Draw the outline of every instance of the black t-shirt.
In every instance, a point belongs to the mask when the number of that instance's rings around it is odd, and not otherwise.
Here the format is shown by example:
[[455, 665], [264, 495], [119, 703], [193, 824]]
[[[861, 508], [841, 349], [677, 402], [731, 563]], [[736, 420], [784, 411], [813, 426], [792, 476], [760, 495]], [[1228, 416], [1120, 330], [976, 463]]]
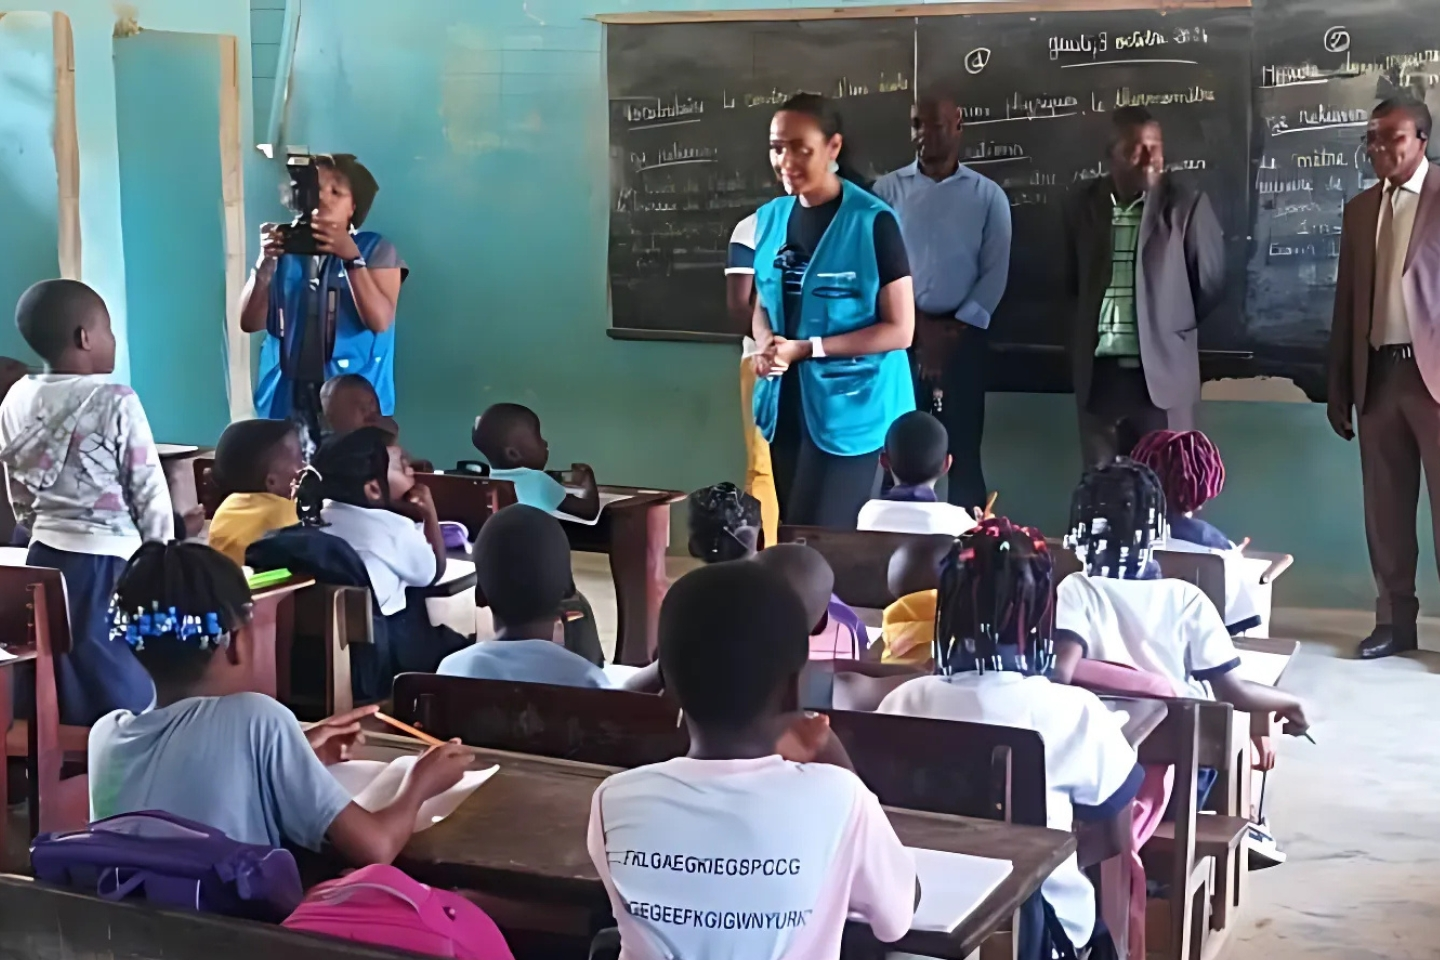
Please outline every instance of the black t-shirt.
[[[784, 266], [784, 331], [787, 338], [796, 338], [801, 315], [801, 304], [804, 275], [815, 250], [839, 209], [843, 198], [843, 192], [830, 201], [815, 207], [808, 207], [796, 202], [787, 223], [787, 242], [778, 255]], [[908, 258], [899, 226], [895, 217], [890, 211], [881, 211], [874, 220], [874, 244], [881, 287], [911, 274]]]

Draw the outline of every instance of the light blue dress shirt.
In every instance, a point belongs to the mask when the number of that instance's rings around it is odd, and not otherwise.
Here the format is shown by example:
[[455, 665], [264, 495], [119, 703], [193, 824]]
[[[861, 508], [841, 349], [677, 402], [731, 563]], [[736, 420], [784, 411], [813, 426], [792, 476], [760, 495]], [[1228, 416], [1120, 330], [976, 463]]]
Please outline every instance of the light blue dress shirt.
[[1012, 231], [1010, 204], [1001, 186], [961, 164], [955, 174], [940, 182], [934, 181], [919, 171], [918, 161], [879, 178], [873, 192], [892, 207], [898, 217], [911, 265], [917, 308], [930, 314], [951, 315], [976, 328], [987, 329], [1007, 284]]
[[484, 640], [447, 656], [440, 663], [437, 671], [439, 675], [603, 689], [611, 688], [611, 683], [603, 670], [582, 657], [547, 639]]

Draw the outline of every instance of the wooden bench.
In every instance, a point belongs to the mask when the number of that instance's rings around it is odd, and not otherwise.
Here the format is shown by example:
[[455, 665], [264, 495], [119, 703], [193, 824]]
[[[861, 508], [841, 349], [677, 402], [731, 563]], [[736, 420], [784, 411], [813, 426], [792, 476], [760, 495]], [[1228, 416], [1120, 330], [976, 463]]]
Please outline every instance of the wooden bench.
[[167, 958], [171, 960], [376, 960], [412, 960], [418, 955], [287, 930], [275, 926], [196, 913], [162, 911], [138, 904], [113, 902], [42, 884], [25, 877], [0, 874], [0, 925], [5, 942], [4, 956], [22, 960], [55, 960], [59, 958]]
[[89, 820], [88, 777], [82, 776], [63, 777], [66, 757], [83, 763], [88, 747], [89, 728], [61, 725], [56, 673], [57, 657], [70, 651], [71, 637], [64, 581], [59, 570], [34, 567], [0, 566], [0, 637], [21, 638], [20, 646], [34, 648], [32, 705], [22, 733], [18, 723], [7, 738], [7, 756], [26, 756], [30, 833], [82, 828]]
[[882, 609], [895, 600], [887, 585], [889, 560], [895, 551], [906, 544], [927, 542], [937, 536], [871, 531], [850, 531], [798, 525], [781, 525], [778, 537], [780, 543], [798, 543], [806, 545], [820, 553], [830, 565], [835, 575], [834, 594], [851, 607]]

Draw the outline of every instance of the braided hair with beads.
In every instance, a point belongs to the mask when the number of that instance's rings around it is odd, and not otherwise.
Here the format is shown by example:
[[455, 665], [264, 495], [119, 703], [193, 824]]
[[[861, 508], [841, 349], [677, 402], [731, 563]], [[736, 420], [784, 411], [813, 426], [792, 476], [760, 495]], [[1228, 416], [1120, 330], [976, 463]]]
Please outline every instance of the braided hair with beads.
[[944, 677], [963, 672], [1009, 671], [1033, 674], [1046, 674], [1054, 661], [1051, 640], [1054, 616], [1053, 561], [1041, 533], [1031, 528], [1018, 526], [1003, 517], [985, 520], [956, 542], [942, 564], [938, 601], [934, 651], [935, 671]]
[[1074, 551], [1089, 575], [1123, 579], [1138, 579], [1146, 572], [1156, 543], [1165, 538], [1167, 529], [1165, 496], [1158, 478], [1150, 468], [1129, 458], [1118, 458], [1114, 462], [1086, 471], [1072, 497], [1069, 528], [1065, 541], [1066, 547]]
[[1133, 459], [1151, 468], [1159, 478], [1171, 514], [1191, 514], [1222, 491], [1225, 480], [1224, 466], [1215, 444], [1202, 432], [1161, 430], [1144, 435], [1131, 454]]

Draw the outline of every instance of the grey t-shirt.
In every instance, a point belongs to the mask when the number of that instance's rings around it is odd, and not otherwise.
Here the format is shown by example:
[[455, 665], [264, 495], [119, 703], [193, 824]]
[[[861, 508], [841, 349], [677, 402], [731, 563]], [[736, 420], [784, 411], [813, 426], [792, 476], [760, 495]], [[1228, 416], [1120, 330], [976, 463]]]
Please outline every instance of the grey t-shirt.
[[603, 671], [581, 656], [549, 640], [540, 639], [482, 641], [448, 656], [439, 665], [437, 674], [482, 679], [537, 683], [590, 688], [608, 688], [612, 685]]
[[284, 841], [318, 851], [330, 824], [351, 801], [349, 793], [331, 776], [308, 743], [295, 717], [281, 703], [259, 693], [240, 693], [224, 697], [192, 698], [138, 715], [119, 710], [100, 719], [91, 730], [88, 749], [91, 820], [146, 810], [157, 810], [208, 825], [241, 842], [279, 847]]

